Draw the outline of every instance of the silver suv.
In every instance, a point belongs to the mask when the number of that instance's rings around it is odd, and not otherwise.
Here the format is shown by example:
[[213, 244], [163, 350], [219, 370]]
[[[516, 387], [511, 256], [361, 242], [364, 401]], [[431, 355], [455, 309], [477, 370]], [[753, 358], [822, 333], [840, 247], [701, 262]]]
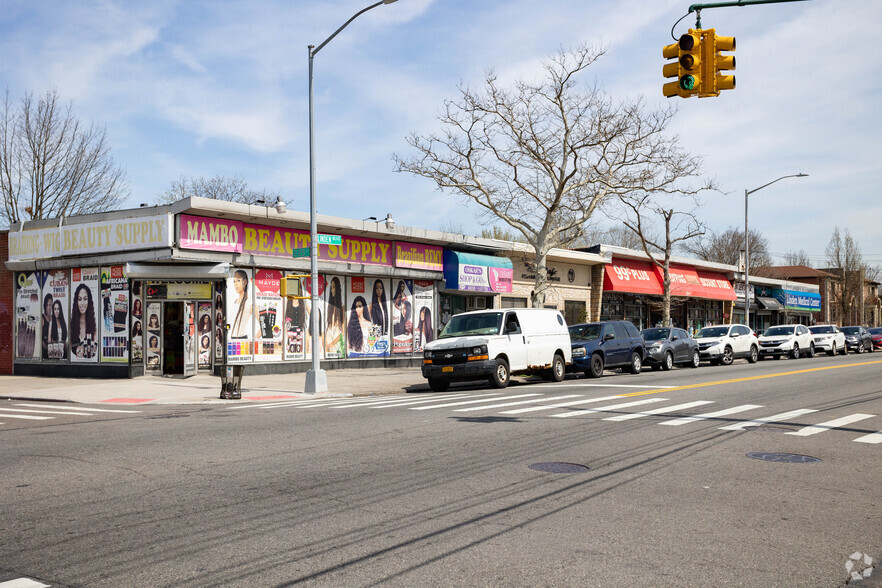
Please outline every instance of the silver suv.
[[738, 324], [722, 325], [703, 327], [694, 337], [698, 341], [701, 360], [709, 360], [712, 365], [731, 365], [735, 358], [746, 358], [749, 363], [754, 363], [758, 360], [759, 352], [758, 340], [749, 327]]

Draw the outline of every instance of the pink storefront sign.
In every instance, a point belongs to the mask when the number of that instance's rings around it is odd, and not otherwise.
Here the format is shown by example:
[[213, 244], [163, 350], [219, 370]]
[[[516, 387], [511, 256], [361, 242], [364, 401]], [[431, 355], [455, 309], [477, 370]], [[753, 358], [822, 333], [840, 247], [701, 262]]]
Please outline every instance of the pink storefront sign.
[[180, 235], [179, 244], [182, 248], [241, 253], [243, 249], [244, 231], [243, 232], [244, 222], [187, 215], [180, 215], [179, 220], [180, 226], [179, 231]]

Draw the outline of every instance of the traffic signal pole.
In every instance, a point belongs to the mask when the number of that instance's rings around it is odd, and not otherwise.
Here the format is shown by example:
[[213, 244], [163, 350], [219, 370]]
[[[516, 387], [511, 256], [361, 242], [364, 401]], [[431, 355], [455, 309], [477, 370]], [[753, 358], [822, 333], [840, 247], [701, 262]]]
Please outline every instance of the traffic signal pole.
[[696, 12], [696, 28], [701, 29], [700, 16], [700, 10], [707, 8], [732, 7], [741, 6], [755, 5], [777, 3], [790, 2], [807, 1], [805, 0], [731, 0], [733, 1], [723, 2], [694, 4], [689, 6], [688, 13]]

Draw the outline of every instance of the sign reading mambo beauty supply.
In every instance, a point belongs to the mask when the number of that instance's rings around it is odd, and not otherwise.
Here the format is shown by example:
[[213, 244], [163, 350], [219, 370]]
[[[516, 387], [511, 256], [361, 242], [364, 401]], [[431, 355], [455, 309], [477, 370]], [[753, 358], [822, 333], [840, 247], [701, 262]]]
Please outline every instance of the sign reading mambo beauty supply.
[[[245, 223], [238, 221], [186, 215], [181, 215], [179, 245], [183, 248], [230, 252], [291, 258], [295, 250], [310, 247], [310, 233], [306, 231]], [[340, 245], [318, 244], [318, 258], [324, 261], [332, 261], [443, 271], [442, 247], [342, 235]]]
[[171, 216], [166, 214], [152, 216], [120, 219], [9, 232], [9, 260], [41, 259], [61, 256], [100, 253], [115, 251], [168, 247], [172, 244]]

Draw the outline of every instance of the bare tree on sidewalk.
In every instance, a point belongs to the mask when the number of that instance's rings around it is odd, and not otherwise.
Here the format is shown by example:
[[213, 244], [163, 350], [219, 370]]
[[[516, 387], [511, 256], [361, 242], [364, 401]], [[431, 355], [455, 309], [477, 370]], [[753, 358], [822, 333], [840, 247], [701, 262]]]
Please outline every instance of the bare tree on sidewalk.
[[[712, 232], [687, 243], [682, 243], [681, 248], [687, 253], [706, 261], [737, 266], [741, 252], [744, 248], [744, 231], [731, 227], [721, 233]], [[756, 268], [765, 267], [773, 265], [771, 256], [768, 250], [768, 239], [758, 231], [749, 229], [750, 268]]]
[[831, 303], [836, 312], [837, 318], [841, 325], [856, 324], [862, 324], [865, 300], [865, 287], [866, 273], [876, 273], [865, 264], [858, 244], [847, 229], [841, 234], [838, 226], [836, 226], [826, 249], [828, 267], [823, 270], [839, 277], [839, 283], [835, 285], [831, 294]]
[[697, 192], [684, 183], [700, 174], [701, 159], [681, 150], [677, 137], [666, 132], [676, 110], [672, 107], [649, 111], [641, 100], [625, 103], [610, 98], [600, 86], [578, 85], [577, 77], [604, 54], [603, 50], [584, 45], [569, 52], [561, 51], [543, 64], [544, 73], [541, 81], [515, 81], [511, 88], [502, 87], [493, 71], [488, 72], [479, 91], [460, 84], [458, 100], [447, 100], [439, 117], [443, 131], [422, 136], [415, 133], [406, 139], [417, 155], [410, 157], [394, 156], [396, 170], [429, 178], [442, 190], [478, 205], [484, 215], [501, 219], [524, 237], [534, 250], [536, 270], [531, 306], [543, 306], [548, 285], [547, 256], [551, 248], [566, 246], [578, 238], [584, 226], [604, 200], [635, 193]]
[[115, 163], [107, 141], [105, 128], [94, 124], [87, 127], [74, 116], [71, 103], [62, 106], [56, 91], [49, 91], [41, 98], [35, 99], [32, 94], [25, 95], [17, 105], [12, 103], [7, 90], [0, 115], [0, 197], [3, 201], [2, 217], [6, 224], [29, 220], [115, 210], [128, 197], [129, 191], [124, 170]]
[[207, 179], [203, 177], [192, 177], [188, 178], [184, 176], [172, 181], [170, 187], [156, 199], [158, 204], [169, 204], [185, 198], [193, 196], [231, 202], [250, 204], [261, 202], [272, 204], [280, 196], [280, 192], [259, 191], [251, 189], [242, 177], [237, 175], [229, 177], [219, 175]]

